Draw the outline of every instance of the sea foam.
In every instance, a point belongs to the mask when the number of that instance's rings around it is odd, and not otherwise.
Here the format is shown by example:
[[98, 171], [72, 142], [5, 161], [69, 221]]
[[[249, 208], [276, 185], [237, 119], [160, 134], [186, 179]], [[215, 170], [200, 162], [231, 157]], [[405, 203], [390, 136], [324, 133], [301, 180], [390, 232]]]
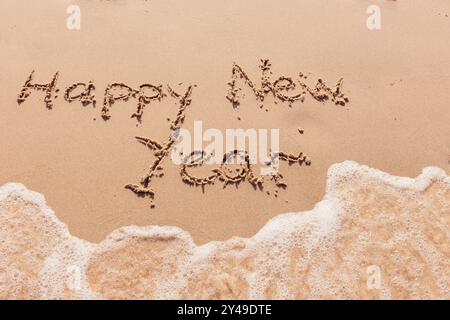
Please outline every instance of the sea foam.
[[416, 179], [397, 177], [347, 160], [329, 168], [326, 196], [310, 211], [284, 214], [274, 217], [252, 238], [235, 237], [223, 242], [215, 241], [198, 247], [187, 232], [177, 227], [155, 226], [143, 227], [129, 226], [113, 231], [102, 243], [94, 244], [74, 237], [46, 204], [44, 197], [20, 184], [11, 183], [0, 187], [0, 298], [7, 299], [230, 299], [399, 299], [450, 298], [450, 178], [440, 168], [428, 167]]

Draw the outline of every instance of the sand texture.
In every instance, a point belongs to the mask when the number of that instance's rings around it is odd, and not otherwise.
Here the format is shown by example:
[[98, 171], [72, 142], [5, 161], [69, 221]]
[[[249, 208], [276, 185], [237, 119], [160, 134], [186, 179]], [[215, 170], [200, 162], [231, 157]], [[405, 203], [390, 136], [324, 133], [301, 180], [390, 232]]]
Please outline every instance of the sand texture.
[[[449, 258], [450, 86], [450, 2], [446, 0], [295, 0], [273, 1], [78, 0], [82, 21], [79, 31], [66, 28], [68, 0], [0, 0], [0, 50], [0, 296], [4, 298], [434, 298], [450, 298]], [[267, 176], [260, 173], [271, 162], [254, 164], [249, 148], [225, 148], [218, 153], [221, 161], [209, 165], [207, 152], [179, 153], [186, 161], [180, 164], [173, 161], [180, 130], [195, 132], [200, 126], [203, 133], [233, 129], [279, 130], [279, 170]], [[381, 30], [369, 30], [366, 24], [371, 4], [381, 9]], [[229, 164], [229, 159], [242, 158], [242, 164]]]
[[[58, 299], [62, 298], [139, 299], [347, 299], [450, 299], [450, 231], [450, 177], [436, 167], [427, 167], [417, 179], [394, 177], [352, 162], [344, 162], [330, 168], [326, 196], [312, 211], [279, 215], [271, 220], [255, 235], [249, 239], [234, 237], [224, 242], [212, 242], [201, 246], [195, 245], [190, 234], [176, 227], [141, 227], [129, 226], [116, 230], [99, 244], [93, 244], [72, 236], [65, 225], [58, 220], [41, 195], [30, 191], [20, 184], [8, 184], [0, 188], [1, 255], [0, 264], [0, 298]], [[373, 267], [379, 273], [376, 287], [371, 286]]]

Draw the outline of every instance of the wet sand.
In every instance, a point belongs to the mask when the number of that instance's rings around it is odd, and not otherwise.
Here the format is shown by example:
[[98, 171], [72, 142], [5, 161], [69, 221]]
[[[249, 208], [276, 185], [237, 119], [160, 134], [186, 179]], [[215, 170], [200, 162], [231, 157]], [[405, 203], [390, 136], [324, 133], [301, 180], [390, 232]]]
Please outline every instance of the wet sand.
[[[450, 74], [449, 68], [448, 5], [447, 1], [415, 1], [379, 2], [383, 14], [381, 31], [370, 31], [365, 27], [367, 1], [287, 1], [282, 5], [266, 1], [263, 6], [250, 2], [209, 3], [205, 1], [186, 4], [172, 2], [82, 1], [82, 27], [78, 32], [65, 29], [65, 1], [50, 1], [37, 5], [32, 1], [3, 1], [1, 6], [10, 13], [1, 21], [1, 150], [0, 183], [19, 182], [46, 195], [49, 204], [75, 235], [93, 241], [99, 241], [115, 228], [126, 225], [175, 225], [189, 231], [198, 243], [254, 234], [272, 217], [283, 212], [309, 209], [322, 198], [325, 189], [326, 171], [331, 164], [349, 159], [398, 175], [415, 176], [424, 166], [435, 165], [448, 170], [450, 156], [448, 113]], [[280, 128], [281, 149], [291, 152], [304, 151], [310, 158], [313, 166], [281, 168], [289, 187], [276, 199], [247, 185], [223, 190], [221, 186], [207, 187], [205, 192], [181, 183], [178, 167], [165, 164], [165, 178], [153, 181], [153, 187], [158, 193], [156, 207], [149, 211], [149, 204], [125, 189], [124, 185], [137, 182], [152, 162], [151, 153], [134, 140], [134, 136], [148, 136], [162, 141], [168, 135], [170, 125], [166, 118], [174, 118], [177, 110], [171, 99], [151, 103], [146, 109], [140, 125], [130, 116], [135, 110], [137, 101], [115, 102], [109, 122], [101, 119], [101, 105], [105, 88], [113, 82], [121, 82], [135, 88], [144, 83], [185, 88], [187, 84], [196, 84], [183, 127], [190, 129], [194, 120], [201, 120], [208, 128]], [[249, 89], [238, 110], [226, 98], [234, 61], [258, 84], [260, 58], [271, 58], [274, 80], [283, 75], [296, 78], [299, 72], [308, 73], [311, 87], [320, 77], [332, 86], [343, 77], [343, 89], [352, 102], [343, 107], [308, 99], [293, 104], [266, 102], [268, 111], [262, 110]], [[48, 83], [57, 71], [60, 75], [56, 85], [61, 91], [51, 111], [46, 109], [44, 94], [33, 94], [19, 106], [16, 100], [22, 86], [33, 69], [36, 83]], [[94, 81], [97, 107], [64, 100], [62, 91], [74, 83]]]
[[450, 275], [449, 217], [450, 209], [450, 177], [437, 167], [427, 167], [416, 179], [397, 177], [348, 161], [330, 167], [325, 198], [310, 211], [282, 214], [272, 219], [256, 234], [248, 239], [235, 237], [223, 242], [213, 242], [197, 247], [189, 233], [177, 227], [150, 226], [146, 227], [127, 226], [114, 231], [102, 243], [96, 244], [74, 237], [46, 204], [43, 195], [28, 190], [21, 184], [7, 184], [0, 188], [1, 255], [0, 264], [0, 297], [11, 299], [252, 299], [449, 299]]

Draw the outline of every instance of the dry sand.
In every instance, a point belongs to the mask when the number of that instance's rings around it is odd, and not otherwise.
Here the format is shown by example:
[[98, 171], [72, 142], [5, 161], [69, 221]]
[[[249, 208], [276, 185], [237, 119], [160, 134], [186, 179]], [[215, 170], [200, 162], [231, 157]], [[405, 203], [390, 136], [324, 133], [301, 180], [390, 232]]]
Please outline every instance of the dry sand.
[[[449, 187], [444, 172], [427, 175], [442, 182], [436, 186], [404, 193], [399, 186], [384, 189], [375, 183], [363, 183], [368, 176], [349, 178], [356, 189], [338, 194], [354, 211], [337, 202], [323, 215], [338, 219], [324, 232], [329, 253], [310, 257], [320, 243], [308, 243], [307, 224], [320, 225], [321, 209], [309, 212], [312, 217], [289, 222], [301, 230], [287, 230], [285, 223], [273, 228], [285, 260], [278, 270], [257, 283], [247, 282], [254, 261], [271, 261], [267, 254], [266, 222], [282, 213], [310, 210], [325, 196], [328, 168], [347, 159], [399, 176], [416, 177], [427, 165], [450, 170], [450, 17], [450, 4], [447, 0], [419, 1], [310, 0], [294, 1], [78, 1], [82, 15], [81, 31], [69, 31], [65, 26], [69, 1], [0, 1], [0, 156], [0, 186], [14, 181], [44, 195], [46, 202], [21, 198], [29, 192], [14, 184], [2, 188], [3, 202], [0, 206], [3, 217], [35, 215], [46, 210], [51, 235], [32, 227], [37, 236], [22, 241], [59, 243], [58, 237], [68, 238], [69, 253], [42, 254], [65, 262], [31, 277], [27, 271], [36, 261], [3, 260], [3, 267], [21, 271], [19, 275], [37, 282], [71, 263], [82, 268], [84, 290], [77, 295], [57, 286], [50, 294], [37, 284], [2, 292], [2, 297], [74, 297], [139, 298], [184, 297], [275, 297], [304, 298], [331, 297], [374, 298], [449, 297], [448, 275], [449, 251]], [[312, 165], [287, 164], [282, 160], [281, 168], [287, 188], [274, 193], [273, 183], [260, 192], [247, 182], [222, 188], [222, 182], [197, 188], [182, 181], [180, 167], [165, 159], [162, 177], [151, 179], [155, 208], [148, 197], [138, 197], [124, 186], [131, 184], [141, 187], [140, 181], [156, 158], [151, 150], [136, 140], [134, 136], [148, 137], [162, 143], [167, 140], [183, 99], [171, 96], [167, 85], [182, 94], [192, 85], [182, 128], [192, 129], [195, 120], [202, 120], [204, 128], [280, 128], [280, 149], [289, 154], [305, 153]], [[229, 100], [233, 63], [239, 65], [257, 86], [261, 81], [260, 59], [271, 59], [271, 82], [284, 75], [314, 88], [319, 78], [332, 88], [342, 78], [343, 97], [329, 95], [328, 102], [307, 91], [303, 101], [283, 102], [268, 95], [261, 109], [253, 91], [241, 81], [244, 96], [236, 109]], [[137, 231], [119, 231], [99, 245], [114, 229], [129, 226], [173, 226], [181, 229], [147, 230], [149, 240], [128, 246], [128, 240], [119, 243], [122, 258], [135, 254], [137, 261], [145, 260], [149, 245], [153, 259], [161, 262], [128, 272], [108, 265], [112, 238]], [[122, 83], [137, 91], [142, 84], [160, 85], [166, 97], [150, 101], [142, 115], [132, 118], [138, 106], [138, 98], [114, 102], [105, 121], [104, 96], [109, 84]], [[395, 266], [384, 290], [366, 292], [364, 275], [367, 265]], [[33, 83], [47, 84], [58, 73], [52, 104], [45, 103], [45, 91], [33, 92], [19, 106], [20, 91], [33, 69]], [[97, 106], [64, 99], [65, 90], [74, 84], [92, 82]], [[366, 8], [374, 2], [382, 11], [382, 30], [372, 32], [366, 28]], [[134, 278], [136, 286], [109, 289], [104, 270], [112, 268], [125, 284]], [[233, 236], [252, 237], [262, 229], [260, 238], [202, 245], [213, 240], [226, 240]], [[285, 271], [294, 251], [306, 260]], [[2, 227], [2, 237], [20, 232], [19, 226]], [[179, 279], [179, 290], [163, 278], [169, 275]], [[159, 232], [179, 243], [172, 245], [160, 240]], [[161, 280], [155, 288], [136, 279]], [[220, 289], [200, 296], [202, 285]], [[281, 287], [295, 278], [300, 288]], [[270, 289], [272, 279], [280, 279], [280, 288]], [[217, 264], [206, 264], [210, 254], [217, 256]], [[412, 260], [409, 272], [397, 268]], [[200, 262], [205, 273], [193, 273]], [[331, 273], [325, 270], [334, 264], [341, 266]], [[375, 238], [364, 239], [363, 230]], [[176, 262], [173, 254], [187, 258]], [[318, 269], [317, 274], [308, 274], [310, 268]], [[198, 176], [212, 174], [207, 168]], [[304, 90], [299, 84], [293, 93]], [[411, 223], [408, 214], [417, 214]], [[57, 216], [47, 212], [47, 204]], [[385, 227], [397, 224], [395, 231]], [[59, 221], [68, 226], [69, 235]], [[266, 274], [263, 265], [258, 274]], [[323, 283], [316, 282], [328, 274]]]

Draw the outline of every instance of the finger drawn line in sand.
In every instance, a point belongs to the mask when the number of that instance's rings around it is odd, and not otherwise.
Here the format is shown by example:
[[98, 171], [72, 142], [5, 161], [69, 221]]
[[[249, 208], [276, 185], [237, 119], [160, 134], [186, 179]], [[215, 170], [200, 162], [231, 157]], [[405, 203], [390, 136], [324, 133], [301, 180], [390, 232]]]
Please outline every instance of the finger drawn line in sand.
[[[259, 89], [239, 64], [234, 63], [232, 69], [232, 80], [228, 83], [229, 89], [226, 97], [236, 109], [241, 104], [239, 92], [243, 90], [238, 85], [238, 80], [242, 80], [252, 90], [260, 104], [260, 108], [263, 108], [266, 97], [271, 93], [276, 102], [287, 102], [291, 108], [293, 103], [297, 101], [304, 102], [308, 94], [317, 101], [322, 102], [330, 101], [339, 106], [344, 106], [349, 102], [349, 98], [342, 92], [343, 81], [342, 77], [334, 87], [329, 87], [320, 77], [314, 87], [308, 86], [304, 81], [309, 77], [300, 72], [296, 83], [291, 77], [281, 76], [276, 80], [271, 82], [270, 78], [272, 74], [270, 60], [261, 58], [261, 84]], [[127, 101], [131, 98], [138, 98], [137, 110], [130, 116], [141, 122], [145, 107], [152, 101], [160, 101], [166, 96], [162, 89], [162, 85], [144, 84], [135, 89], [123, 83], [112, 83], [107, 86], [104, 92], [103, 105], [101, 111], [101, 115], [104, 120], [108, 120], [112, 117], [110, 112], [114, 103], [118, 101]], [[20, 105], [28, 98], [33, 90], [45, 92], [44, 101], [48, 110], [52, 108], [54, 99], [59, 91], [55, 86], [60, 72], [56, 72], [51, 81], [46, 84], [33, 84], [32, 82], [35, 70], [33, 70], [22, 87], [17, 100]], [[66, 88], [64, 97], [67, 102], [81, 101], [83, 107], [92, 103], [95, 108], [96, 100], [94, 93], [96, 85], [90, 80], [88, 84], [82, 82], [76, 83]], [[302, 90], [300, 92], [289, 95], [287, 94], [298, 87]], [[85, 89], [80, 94], [73, 94], [81, 88]]]
[[[96, 96], [91, 93], [95, 90], [95, 85], [90, 80], [88, 84], [80, 82], [81, 83], [76, 83], [70, 86], [66, 89], [64, 97], [67, 102], [69, 102], [80, 101], [83, 106], [88, 106], [86, 105], [92, 104], [95, 109], [96, 104], [96, 100], [95, 97]], [[84, 90], [80, 93], [75, 95], [72, 93], [80, 88], [80, 86]]]
[[[204, 192], [206, 185], [213, 185], [218, 181], [222, 182], [224, 188], [230, 185], [235, 185], [237, 188], [241, 182], [247, 181], [257, 190], [264, 191], [264, 184], [267, 180], [272, 181], [276, 189], [274, 193], [276, 198], [278, 195], [278, 189], [284, 189], [288, 186], [284, 180], [283, 175], [276, 170], [271, 170], [267, 173], [256, 176], [252, 167], [252, 162], [250, 158], [249, 153], [245, 150], [234, 149], [224, 154], [219, 167], [211, 170], [211, 174], [202, 177], [192, 174], [190, 170], [209, 163], [213, 155], [203, 150], [194, 150], [186, 156], [182, 153], [183, 158], [180, 164], [180, 174], [183, 182], [192, 186], [201, 187]], [[148, 196], [151, 200], [151, 208], [155, 207], [154, 199], [155, 193], [149, 186], [153, 177], [158, 178], [164, 176], [162, 163], [168, 156], [170, 152], [176, 152], [175, 144], [178, 140], [180, 129], [184, 119], [185, 103], [181, 101], [177, 119], [171, 129], [171, 133], [167, 142], [162, 144], [155, 140], [143, 137], [136, 137], [137, 141], [143, 144], [154, 152], [156, 159], [150, 168], [147, 174], [143, 176], [139, 184], [129, 184], [124, 186], [142, 197]], [[275, 154], [271, 152], [270, 160], [268, 158], [266, 165], [278, 169], [278, 164], [279, 160], [287, 162], [290, 165], [294, 164], [310, 166], [312, 162], [301, 152], [297, 155], [280, 152]], [[231, 165], [237, 165], [237, 168], [231, 168]], [[170, 89], [171, 94], [175, 93]], [[266, 194], [271, 194], [268, 190]]]
[[349, 102], [349, 98], [342, 93], [343, 78], [340, 79], [334, 88], [328, 87], [323, 80], [319, 78], [315, 86], [311, 89], [304, 81], [308, 77], [302, 73], [299, 74], [298, 84], [302, 91], [291, 95], [287, 94], [297, 88], [296, 82], [290, 77], [282, 76], [273, 82], [270, 81], [270, 76], [273, 74], [271, 70], [271, 62], [267, 59], [261, 59], [261, 63], [259, 67], [261, 70], [261, 84], [259, 89], [243, 69], [238, 64], [234, 63], [232, 70], [232, 80], [228, 83], [229, 89], [226, 97], [236, 109], [240, 104], [240, 97], [239, 93], [243, 89], [237, 86], [238, 80], [243, 80], [246, 85], [253, 91], [257, 100], [260, 104], [259, 107], [263, 109], [265, 99], [270, 93], [276, 101], [287, 102], [291, 108], [293, 103], [297, 101], [304, 102], [306, 95], [310, 94], [313, 99], [321, 102], [330, 101], [337, 105], [344, 106]]
[[[136, 112], [130, 117], [135, 118], [140, 122], [142, 121], [142, 117], [145, 106], [151, 102], [152, 100], [156, 100], [160, 101], [165, 95], [162, 90], [162, 86], [157, 86], [149, 84], [144, 84], [140, 86], [138, 90], [133, 89], [127, 85], [123, 83], [115, 83], [107, 86], [105, 90], [102, 112], [102, 118], [105, 120], [111, 119], [110, 110], [112, 106], [115, 102], [120, 100], [127, 101], [131, 98], [138, 98], [138, 104]], [[152, 90], [154, 95], [146, 95], [144, 90]]]
[[53, 108], [53, 98], [58, 97], [53, 95], [54, 90], [57, 93], [59, 90], [55, 88], [57, 80], [59, 76], [59, 72], [56, 72], [52, 79], [49, 83], [45, 84], [32, 84], [33, 76], [35, 71], [33, 70], [30, 74], [22, 88], [18, 96], [17, 101], [19, 105], [25, 101], [30, 95], [33, 90], [40, 91], [44, 91], [45, 93], [44, 101], [48, 110]]
[[[340, 79], [334, 88], [327, 86], [323, 80], [319, 79], [314, 87], [309, 87], [304, 81], [309, 77], [300, 72], [296, 83], [291, 77], [280, 76], [276, 81], [271, 82], [271, 62], [267, 59], [261, 59], [261, 84], [259, 89], [239, 64], [234, 63], [232, 69], [232, 80], [228, 83], [229, 89], [226, 98], [231, 102], [234, 108], [239, 107], [242, 88], [238, 86], [238, 81], [242, 80], [253, 92], [262, 109], [266, 98], [270, 93], [276, 101], [287, 102], [291, 108], [293, 103], [297, 101], [304, 102], [307, 95], [320, 102], [330, 101], [339, 106], [345, 106], [349, 101], [348, 97], [342, 93], [343, 79]], [[276, 172], [266, 175], [256, 176], [253, 171], [247, 150], [234, 149], [224, 154], [222, 163], [207, 176], [201, 177], [192, 174], [190, 170], [205, 164], [205, 159], [209, 156], [203, 151], [197, 150], [186, 156], [184, 161], [181, 165], [180, 175], [184, 183], [194, 186], [200, 186], [204, 191], [205, 185], [212, 185], [219, 180], [224, 186], [231, 185], [237, 186], [247, 180], [255, 189], [264, 190], [264, 181], [269, 180], [273, 182], [276, 188], [287, 188], [281, 173]], [[193, 86], [189, 85], [184, 94], [178, 93], [167, 84], [168, 94], [179, 101], [179, 105], [176, 117], [171, 123], [169, 137], [164, 143], [145, 137], [135, 136], [136, 141], [148, 147], [153, 153], [156, 158], [138, 184], [128, 184], [124, 187], [130, 190], [140, 197], [149, 197], [151, 201], [151, 208], [155, 206], [154, 201], [155, 192], [150, 188], [151, 178], [165, 176], [162, 165], [172, 151], [185, 118], [186, 109], [192, 102], [191, 98]], [[140, 124], [145, 108], [153, 101], [160, 101], [167, 96], [164, 92], [162, 85], [144, 84], [135, 89], [123, 83], [116, 83], [108, 84], [104, 92], [101, 114], [104, 121], [111, 119], [111, 110], [114, 104], [119, 101], [128, 101], [132, 98], [137, 100], [137, 108], [130, 118], [135, 118]], [[45, 84], [33, 83], [34, 69], [28, 77], [22, 87], [17, 99], [19, 105], [26, 101], [33, 90], [45, 92], [44, 101], [47, 109], [53, 109], [53, 99], [57, 99], [59, 90], [55, 87], [60, 72], [55, 73], [51, 81]], [[81, 82], [74, 83], [64, 90], [64, 99], [70, 103], [78, 101], [84, 106], [91, 105], [96, 108], [95, 86], [93, 81]], [[283, 152], [279, 152], [271, 155], [267, 165], [271, 165], [274, 161], [284, 161], [290, 165], [294, 164], [310, 166], [312, 161], [301, 152], [297, 155]], [[231, 159], [242, 158], [238, 168], [232, 169], [228, 166]], [[296, 88], [300, 88], [300, 92], [292, 93]], [[300, 134], [304, 133], [304, 129], [298, 129]]]
[[153, 201], [155, 193], [149, 186], [151, 179], [155, 176], [160, 177], [164, 174], [162, 171], [162, 164], [169, 154], [169, 153], [176, 141], [174, 138], [173, 133], [181, 128], [182, 123], [184, 122], [186, 109], [191, 103], [192, 85], [189, 86], [183, 95], [175, 91], [167, 84], [168, 91], [171, 96], [179, 100], [179, 108], [175, 119], [171, 125], [171, 133], [167, 141], [162, 144], [152, 139], [143, 137], [136, 137], [136, 140], [154, 151], [156, 159], [150, 167], [146, 174], [141, 179], [140, 184], [127, 184], [124, 188], [131, 190], [139, 196], [147, 196], [151, 198], [151, 207], [155, 206]]
[[[157, 86], [150, 84], [142, 84], [137, 91], [124, 83], [114, 83], [107, 86], [104, 93], [103, 106], [101, 110], [101, 116], [105, 121], [111, 118], [110, 110], [115, 102], [120, 100], [127, 101], [131, 98], [138, 98], [138, 103], [136, 112], [131, 115], [131, 118], [136, 118], [138, 122], [142, 122], [142, 117], [145, 106], [154, 100], [160, 101], [165, 95], [162, 90], [162, 85]], [[45, 92], [44, 101], [48, 110], [53, 108], [53, 99], [56, 99], [59, 91], [56, 87], [56, 83], [60, 72], [56, 72], [51, 82], [44, 84], [36, 84], [32, 83], [35, 70], [33, 70], [25, 82], [18, 96], [17, 101], [20, 106], [31, 94], [33, 90]], [[83, 82], [75, 83], [66, 88], [64, 98], [67, 102], [71, 103], [79, 100], [84, 107], [91, 104], [96, 108], [96, 100], [94, 92], [96, 88], [93, 82], [89, 81], [87, 84]], [[152, 94], [148, 93], [148, 89], [152, 91]], [[80, 93], [78, 93], [82, 89]]]
[[[201, 166], [205, 161], [207, 156], [204, 151], [193, 151], [188, 157], [186, 163], [181, 165], [181, 172], [182, 180], [186, 183], [195, 186], [201, 186], [203, 189], [205, 185], [213, 184], [218, 180], [224, 183], [224, 189], [228, 184], [233, 184], [237, 185], [246, 180], [256, 189], [263, 189], [264, 180], [263, 176], [256, 177], [253, 172], [248, 153], [244, 151], [236, 149], [224, 154], [222, 163], [220, 167], [211, 171], [214, 173], [206, 177], [200, 178], [193, 175], [188, 172], [188, 168]], [[286, 188], [287, 184], [283, 181], [283, 177], [281, 173], [277, 173], [270, 175], [270, 180], [275, 182], [276, 187], [282, 188]], [[235, 157], [241, 157], [244, 161], [238, 169], [232, 170], [225, 167]], [[302, 157], [297, 160], [300, 165], [304, 163], [309, 166], [311, 162], [305, 158], [307, 157]], [[199, 158], [192, 158], [197, 155]]]
[[[201, 186], [204, 190], [204, 185], [213, 184], [218, 180], [222, 182], [224, 188], [230, 184], [238, 185], [247, 179], [250, 184], [256, 189], [263, 190], [264, 188], [265, 176], [255, 176], [247, 151], [244, 151], [236, 149], [224, 154], [222, 163], [219, 168], [211, 170], [214, 173], [206, 177], [200, 178], [193, 175], [188, 172], [188, 168], [201, 166], [205, 161], [208, 156], [204, 151], [193, 151], [188, 157], [186, 163], [181, 165], [181, 175], [184, 182], [190, 185], [197, 186]], [[300, 152], [299, 156], [287, 155], [280, 151], [279, 156], [280, 160], [288, 161], [290, 165], [297, 162], [300, 166], [304, 164], [310, 167], [311, 161]], [[276, 187], [285, 189], [287, 185], [281, 173], [277, 172], [269, 175], [269, 180], [273, 181]], [[231, 158], [239, 157], [243, 158], [244, 162], [241, 162], [240, 168], [233, 170], [225, 167], [227, 164], [232, 162]], [[193, 158], [196, 154], [200, 158]], [[275, 196], [277, 196], [277, 191], [275, 191]]]

